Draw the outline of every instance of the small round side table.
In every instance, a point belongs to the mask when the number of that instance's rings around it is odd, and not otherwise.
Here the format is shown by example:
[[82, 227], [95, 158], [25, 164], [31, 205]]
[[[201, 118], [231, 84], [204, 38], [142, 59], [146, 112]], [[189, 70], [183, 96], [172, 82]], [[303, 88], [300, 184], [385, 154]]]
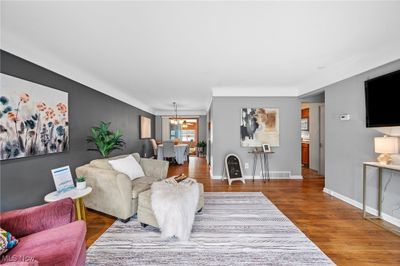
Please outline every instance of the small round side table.
[[45, 196], [44, 200], [47, 202], [52, 202], [67, 198], [71, 198], [74, 200], [76, 211], [77, 216], [77, 220], [82, 220], [86, 221], [86, 217], [85, 208], [83, 201], [83, 197], [91, 193], [93, 188], [89, 187], [84, 188], [86, 189], [76, 189], [76, 188], [66, 192], [60, 193], [56, 191], [50, 193]]

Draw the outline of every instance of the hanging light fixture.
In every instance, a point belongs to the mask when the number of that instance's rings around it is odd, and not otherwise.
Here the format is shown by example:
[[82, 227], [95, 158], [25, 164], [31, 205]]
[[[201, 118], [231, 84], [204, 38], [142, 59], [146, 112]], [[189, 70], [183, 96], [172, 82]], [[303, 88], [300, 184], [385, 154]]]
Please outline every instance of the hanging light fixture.
[[175, 114], [175, 118], [172, 118], [170, 121], [171, 124], [178, 125], [179, 122], [177, 112], [177, 104], [178, 103], [174, 102], [173, 103]]

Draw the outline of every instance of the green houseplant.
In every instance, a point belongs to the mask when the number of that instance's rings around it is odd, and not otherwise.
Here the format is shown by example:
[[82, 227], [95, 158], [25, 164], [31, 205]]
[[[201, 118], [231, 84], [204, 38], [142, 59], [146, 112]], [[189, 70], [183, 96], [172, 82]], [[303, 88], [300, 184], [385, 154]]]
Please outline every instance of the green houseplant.
[[206, 143], [205, 141], [199, 141], [197, 144], [198, 157], [199, 156], [204, 156], [205, 153]]
[[95, 143], [96, 148], [89, 148], [88, 150], [94, 151], [98, 151], [104, 158], [108, 157], [110, 153], [114, 150], [122, 150], [125, 144], [124, 140], [122, 138], [122, 132], [118, 129], [114, 132], [110, 131], [109, 127], [110, 127], [111, 122], [106, 123], [101, 121], [99, 126], [91, 128], [92, 135], [87, 137], [87, 143]]
[[79, 189], [85, 189], [86, 187], [86, 178], [83, 176], [79, 176], [81, 177], [76, 178], [76, 188]]

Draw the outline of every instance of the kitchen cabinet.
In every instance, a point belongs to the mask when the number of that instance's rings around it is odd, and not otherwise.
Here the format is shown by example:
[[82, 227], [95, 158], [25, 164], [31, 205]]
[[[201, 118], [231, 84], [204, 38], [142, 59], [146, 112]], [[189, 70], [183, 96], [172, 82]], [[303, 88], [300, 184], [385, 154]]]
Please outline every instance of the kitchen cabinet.
[[303, 118], [309, 118], [309, 108], [305, 108], [307, 109], [302, 109], [301, 112], [301, 118], [305, 119]]
[[309, 144], [307, 143], [302, 143], [302, 147], [301, 151], [302, 149], [301, 155], [302, 153], [302, 162], [303, 166], [308, 167], [309, 165]]

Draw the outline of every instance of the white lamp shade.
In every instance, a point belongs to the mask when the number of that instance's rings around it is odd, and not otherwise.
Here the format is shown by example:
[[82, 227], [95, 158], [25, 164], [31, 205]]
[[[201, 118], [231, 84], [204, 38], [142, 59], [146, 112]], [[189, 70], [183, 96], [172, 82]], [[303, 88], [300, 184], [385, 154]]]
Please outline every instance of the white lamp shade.
[[376, 137], [374, 138], [375, 146], [375, 151], [376, 153], [391, 154], [395, 154], [399, 152], [399, 139], [396, 137], [391, 137], [386, 136], [382, 137]]

